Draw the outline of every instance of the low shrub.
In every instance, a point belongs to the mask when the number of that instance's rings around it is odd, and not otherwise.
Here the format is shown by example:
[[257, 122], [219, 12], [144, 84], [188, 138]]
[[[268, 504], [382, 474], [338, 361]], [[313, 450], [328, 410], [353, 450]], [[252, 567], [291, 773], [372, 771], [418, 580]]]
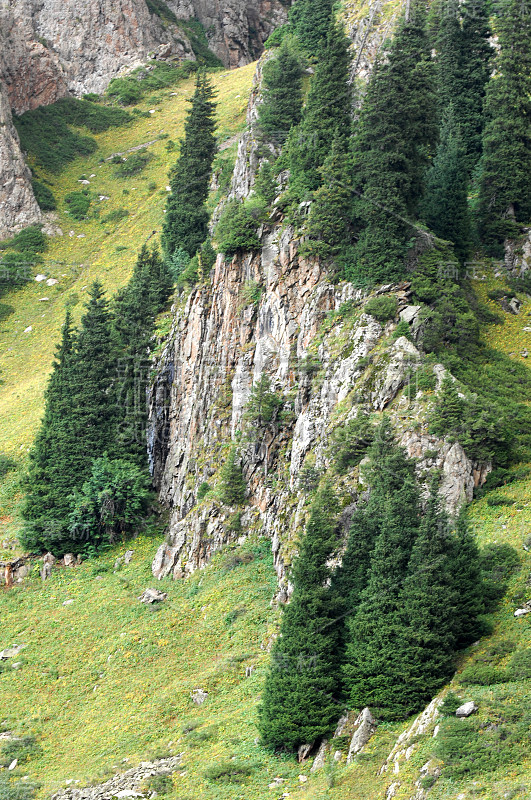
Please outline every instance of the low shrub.
[[256, 769], [256, 765], [251, 762], [243, 762], [235, 759], [217, 763], [210, 766], [205, 770], [205, 776], [209, 781], [216, 782], [241, 783], [247, 777], [253, 774]]
[[513, 655], [510, 661], [509, 670], [513, 678], [519, 680], [526, 680], [531, 678], [531, 648], [518, 649]]
[[20, 765], [41, 753], [41, 749], [37, 742], [35, 736], [27, 735], [20, 738], [10, 739], [5, 742], [0, 748], [0, 766], [7, 767], [16, 759]]
[[[187, 61], [178, 67], [166, 62], [153, 61], [132, 71], [129, 75], [111, 80], [105, 95], [123, 106], [137, 104], [143, 96], [150, 92], [169, 87], [186, 78], [197, 69], [197, 65], [191, 61]], [[134, 113], [138, 109], [133, 109]]]
[[121, 159], [115, 170], [115, 174], [119, 177], [130, 177], [138, 174], [146, 167], [147, 163], [151, 160], [152, 156], [146, 153], [133, 153], [128, 156], [126, 160]]
[[57, 203], [54, 195], [50, 188], [43, 183], [33, 178], [32, 182], [32, 186], [35, 198], [39, 206], [42, 211], [54, 211], [57, 207]]
[[218, 736], [218, 728], [214, 725], [210, 725], [203, 728], [193, 730], [188, 733], [186, 741], [191, 748], [199, 747], [208, 742], [213, 742], [217, 740]]
[[238, 618], [246, 613], [246, 609], [243, 607], [239, 607], [234, 609], [226, 615], [225, 620], [224, 618], [224, 623], [226, 627], [231, 627]]
[[374, 317], [380, 322], [383, 323], [395, 318], [398, 310], [398, 303], [396, 297], [389, 295], [382, 295], [370, 299], [365, 305], [364, 312]]
[[29, 782], [20, 779], [10, 773], [4, 773], [0, 772], [0, 797], [4, 800], [33, 800], [38, 790], [39, 786]]
[[67, 194], [64, 199], [69, 213], [73, 217], [78, 220], [86, 219], [89, 207], [90, 207], [91, 201], [89, 194], [85, 191], [79, 192], [75, 191]]
[[454, 692], [450, 691], [446, 696], [443, 702], [439, 707], [439, 712], [445, 716], [454, 716], [457, 709], [461, 706], [463, 702]]
[[6, 476], [5, 475], [16, 468], [16, 462], [9, 457], [5, 455], [0, 453], [0, 477]]
[[235, 200], [228, 203], [223, 212], [216, 228], [215, 235], [219, 251], [223, 253], [226, 258], [231, 258], [239, 252], [257, 251], [262, 245], [257, 234], [257, 229], [267, 218], [267, 210], [265, 202], [259, 198], [252, 198], [243, 202]]
[[400, 320], [393, 334], [393, 340], [403, 336], [410, 340], [412, 339], [410, 325], [406, 320]]
[[511, 576], [521, 568], [520, 559], [516, 550], [508, 544], [488, 544], [479, 553], [483, 582], [483, 590], [486, 612], [493, 611], [496, 607], [498, 602], [505, 594], [507, 587], [507, 583]]
[[158, 795], [165, 795], [173, 791], [174, 785], [172, 779], [169, 775], [156, 775], [148, 778], [145, 783], [146, 790], [150, 792], [154, 792]]
[[97, 133], [126, 124], [131, 120], [131, 115], [123, 110], [91, 102], [85, 99], [65, 98], [53, 104], [29, 111], [18, 117], [14, 116], [14, 122], [20, 137], [22, 149], [33, 155], [36, 164], [53, 173], [57, 173], [67, 164], [79, 156], [92, 154], [97, 148], [95, 140], [71, 129], [75, 127], [87, 127], [91, 133]]
[[198, 503], [200, 501], [210, 492], [211, 488], [207, 481], [201, 483], [198, 489], [197, 494], [197, 499]]
[[487, 497], [487, 504], [489, 507], [508, 506], [513, 505], [515, 501], [511, 499], [506, 497], [500, 493], [494, 492]]
[[473, 664], [464, 669], [459, 678], [460, 683], [465, 686], [474, 685], [486, 686], [500, 683], [504, 683], [510, 680], [510, 674], [505, 670], [490, 665], [478, 664]]
[[102, 223], [107, 223], [118, 222], [128, 217], [129, 215], [129, 211], [122, 207], [121, 207], [110, 212], [101, 219]]
[[365, 415], [361, 415], [334, 429], [330, 448], [330, 452], [333, 459], [335, 468], [339, 474], [344, 474], [350, 469], [358, 465], [363, 458], [374, 437], [373, 428]]
[[33, 225], [22, 230], [16, 234], [10, 243], [10, 247], [22, 252], [31, 252], [38, 253], [47, 251], [49, 242], [48, 237], [43, 232], [39, 226]]

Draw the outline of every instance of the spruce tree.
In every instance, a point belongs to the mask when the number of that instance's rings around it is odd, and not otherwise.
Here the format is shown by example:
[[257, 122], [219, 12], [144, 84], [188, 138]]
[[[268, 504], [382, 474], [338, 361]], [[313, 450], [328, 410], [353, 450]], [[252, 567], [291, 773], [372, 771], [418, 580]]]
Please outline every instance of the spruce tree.
[[215, 112], [214, 93], [211, 83], [204, 72], [200, 72], [197, 77], [196, 88], [185, 124], [185, 135], [182, 141], [179, 159], [170, 173], [171, 192], [168, 198], [162, 236], [162, 243], [165, 256], [169, 259], [176, 250], [183, 249], [192, 257], [207, 237], [208, 229], [208, 213], [205, 204], [208, 195], [212, 165], [216, 149], [215, 130]]
[[457, 520], [451, 553], [453, 582], [453, 590], [458, 599], [457, 610], [454, 620], [454, 634], [458, 647], [467, 647], [483, 635], [482, 623], [479, 617], [484, 611], [483, 585], [478, 548], [474, 538], [470, 531], [465, 510], [462, 510]]
[[462, 73], [464, 89], [459, 98], [453, 101], [459, 108], [458, 123], [460, 127], [466, 155], [467, 170], [470, 175], [480, 158], [482, 150], [482, 134], [484, 126], [483, 104], [491, 71], [494, 51], [489, 41], [491, 33], [487, 0], [465, 0], [461, 6], [462, 18]]
[[276, 56], [264, 65], [263, 74], [263, 101], [258, 110], [258, 125], [263, 133], [276, 144], [283, 144], [291, 127], [300, 123], [302, 111], [302, 82], [303, 72], [299, 61], [286, 38], [282, 43]]
[[443, 117], [439, 142], [434, 160], [426, 176], [424, 197], [421, 212], [428, 226], [439, 237], [454, 243], [456, 254], [461, 262], [465, 261], [470, 249], [471, 233], [467, 197], [467, 174], [465, 153], [460, 130], [457, 126], [454, 107], [451, 103]]
[[228, 505], [242, 505], [245, 501], [246, 486], [241, 467], [238, 457], [236, 449], [233, 445], [230, 450], [226, 460], [220, 472], [221, 483], [220, 488], [220, 498], [222, 502]]
[[262, 372], [259, 379], [253, 385], [246, 406], [244, 415], [246, 420], [251, 423], [253, 427], [260, 429], [272, 422], [283, 403], [282, 397], [276, 394], [271, 386], [271, 381], [268, 375], [264, 372]]
[[440, 391], [437, 397], [437, 402], [430, 421], [430, 432], [443, 437], [451, 434], [456, 435], [464, 423], [465, 402], [459, 395], [455, 381], [451, 377], [447, 375], [442, 382]]
[[139, 254], [130, 281], [117, 295], [113, 304], [113, 319], [118, 341], [117, 382], [118, 420], [117, 443], [121, 456], [138, 464], [147, 466], [146, 426], [147, 422], [147, 393], [150, 369], [149, 348], [154, 332], [156, 314], [166, 305], [173, 283], [168, 267], [155, 247], [151, 250], [144, 244]]
[[70, 427], [70, 436], [66, 448], [66, 456], [73, 488], [80, 486], [90, 473], [91, 463], [105, 452], [112, 453], [118, 416], [117, 402], [115, 393], [116, 371], [116, 347], [111, 328], [111, 313], [101, 283], [95, 281], [89, 289], [89, 298], [77, 338], [77, 345], [73, 369], [74, 391], [74, 406]]
[[68, 437], [73, 411], [74, 388], [72, 379], [74, 347], [75, 343], [70, 312], [67, 311], [62, 331], [61, 341], [56, 351], [55, 358], [45, 395], [45, 407], [43, 419], [30, 455], [28, 474], [26, 480], [27, 491], [23, 509], [25, 525], [21, 538], [22, 545], [29, 551], [40, 551], [46, 549], [53, 549], [64, 533], [72, 484], [72, 476], [65, 458], [64, 445]]
[[480, 179], [478, 203], [478, 231], [483, 245], [495, 256], [503, 256], [503, 239], [518, 235], [522, 224], [531, 222], [531, 125], [531, 0], [508, 0], [501, 8], [496, 23], [499, 49], [495, 61], [495, 74], [488, 85], [485, 101], [486, 122], [483, 134], [483, 153], [480, 163]]
[[447, 516], [443, 509], [437, 491], [438, 480], [434, 480], [408, 567], [408, 574], [404, 581], [399, 602], [404, 623], [401, 642], [396, 644], [402, 658], [401, 695], [401, 714], [405, 717], [423, 707], [453, 674], [457, 641], [455, 625], [460, 599], [456, 590], [452, 553], [454, 545]]
[[399, 279], [403, 273], [407, 242], [415, 233], [414, 221], [422, 191], [424, 174], [436, 136], [436, 104], [433, 69], [426, 28], [426, 15], [420, 0], [412, 0], [409, 17], [403, 19], [386, 56], [377, 63], [370, 80], [354, 141], [354, 190], [357, 196], [354, 208], [355, 221], [358, 231], [358, 241], [353, 254], [354, 263], [347, 277], [362, 283], [375, 283]]
[[330, 23], [333, 18], [333, 7], [332, 0], [296, 0], [290, 13], [290, 18], [296, 35], [305, 53], [312, 59], [319, 59], [325, 46]]
[[303, 231], [305, 239], [299, 250], [301, 256], [317, 256], [326, 260], [336, 257], [349, 245], [351, 237], [352, 198], [352, 187], [350, 179], [350, 162], [342, 140], [337, 136], [321, 170], [322, 186], [315, 192], [308, 219]]
[[342, 707], [338, 704], [339, 651], [338, 610], [329, 582], [330, 573], [327, 563], [337, 545], [333, 513], [336, 508], [328, 486], [316, 496], [293, 569], [294, 589], [290, 603], [283, 612], [280, 634], [273, 647], [271, 655], [271, 666], [266, 679], [259, 711], [259, 730], [264, 744], [275, 749], [293, 751], [303, 744], [311, 744], [331, 731], [339, 718]]
[[335, 139], [339, 137], [346, 142], [350, 134], [350, 91], [348, 82], [350, 57], [348, 40], [341, 26], [332, 20], [329, 27], [325, 47], [312, 79], [300, 126], [293, 128], [289, 139], [288, 154], [291, 173], [290, 186], [296, 195], [301, 199], [321, 185], [322, 179], [320, 169], [324, 164]]
[[[361, 592], [359, 605], [347, 622], [346, 653], [343, 671], [345, 691], [353, 707], [371, 706], [376, 708], [379, 715], [388, 718], [400, 717], [407, 701], [407, 687], [402, 685], [403, 661], [402, 643], [405, 629], [400, 600], [403, 582], [407, 575], [411, 554], [418, 532], [420, 520], [420, 500], [414, 464], [392, 440], [392, 431], [386, 419], [379, 430], [371, 452], [374, 478], [372, 490], [378, 499], [378, 527], [365, 588]], [[384, 457], [377, 456], [379, 449]]]

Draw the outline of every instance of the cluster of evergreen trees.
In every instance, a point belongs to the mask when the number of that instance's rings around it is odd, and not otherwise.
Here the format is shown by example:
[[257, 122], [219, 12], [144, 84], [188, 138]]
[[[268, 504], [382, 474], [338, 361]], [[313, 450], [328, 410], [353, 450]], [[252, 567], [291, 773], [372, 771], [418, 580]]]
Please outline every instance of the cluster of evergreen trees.
[[[348, 42], [333, 13], [331, 3], [297, 0], [291, 11], [291, 22], [276, 57], [264, 69], [264, 102], [259, 113], [259, 125], [265, 138], [289, 141], [273, 170], [290, 169], [290, 198], [296, 203], [312, 199], [311, 212], [301, 228], [306, 240], [301, 253], [335, 261], [343, 277], [363, 283], [378, 283], [402, 277], [408, 248], [425, 227], [454, 244], [457, 257], [463, 262], [470, 254], [476, 232], [479, 244], [498, 256], [505, 237], [515, 234], [531, 217], [531, 189], [528, 177], [531, 166], [531, 8], [528, 0], [510, 0], [496, 7], [494, 22], [500, 48], [495, 55], [491, 43], [488, 0], [448, 0], [433, 4], [428, 15], [421, 0], [412, 0], [386, 52], [377, 60], [359, 113], [351, 124], [353, 99], [349, 81], [350, 57]], [[303, 108], [301, 91], [302, 77], [301, 64], [310, 64], [314, 72]], [[475, 197], [472, 215], [468, 195]]]
[[352, 517], [346, 550], [340, 568], [334, 571], [328, 566], [340, 543], [335, 522], [337, 503], [328, 484], [316, 496], [293, 570], [294, 592], [283, 614], [280, 635], [272, 650], [272, 664], [265, 685], [258, 727], [265, 745], [290, 751], [330, 733], [346, 705], [358, 709], [368, 704], [379, 717], [387, 719], [403, 718], [420, 709], [452, 674], [457, 650], [473, 642], [482, 631], [478, 617], [483, 607], [481, 575], [477, 550], [463, 516], [452, 524], [441, 507], [437, 492], [437, 481], [433, 480], [426, 509], [422, 511], [420, 490], [413, 462], [395, 442], [389, 422], [385, 418], [374, 433], [366, 475], [371, 487], [368, 499], [359, 503]]
[[[142, 478], [147, 468], [146, 442], [147, 404], [146, 396], [149, 373], [149, 349], [157, 313], [164, 307], [174, 285], [166, 265], [157, 250], [144, 246], [140, 252], [130, 281], [110, 305], [99, 282], [93, 283], [79, 330], [73, 330], [71, 315], [67, 313], [46, 394], [44, 416], [31, 453], [24, 513], [26, 524], [22, 542], [28, 550], [49, 550], [58, 555], [71, 550], [79, 552], [125, 531], [135, 515], [131, 509], [145, 510], [149, 491], [149, 482]], [[97, 497], [101, 507], [99, 516], [87, 507]], [[114, 517], [109, 516], [109, 504], [114, 506]], [[107, 484], [102, 485], [102, 475], [108, 476]]]

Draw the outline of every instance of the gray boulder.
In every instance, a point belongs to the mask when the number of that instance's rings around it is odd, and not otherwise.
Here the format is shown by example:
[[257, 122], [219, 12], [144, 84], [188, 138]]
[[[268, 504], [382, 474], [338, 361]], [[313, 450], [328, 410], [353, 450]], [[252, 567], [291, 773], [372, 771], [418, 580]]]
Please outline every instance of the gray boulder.
[[478, 710], [478, 706], [472, 701], [468, 701], [462, 705], [457, 709], [455, 713], [456, 717], [460, 718], [464, 718], [468, 717], [474, 713]]
[[147, 588], [138, 599], [141, 603], [150, 604], [161, 602], [167, 598], [167, 593], [162, 592], [156, 589], [151, 588]]

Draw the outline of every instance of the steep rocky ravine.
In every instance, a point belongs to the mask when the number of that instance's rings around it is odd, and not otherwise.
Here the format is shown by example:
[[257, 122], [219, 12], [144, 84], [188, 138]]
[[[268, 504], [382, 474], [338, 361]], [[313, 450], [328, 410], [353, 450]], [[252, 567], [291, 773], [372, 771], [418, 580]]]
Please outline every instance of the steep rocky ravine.
[[[415, 374], [427, 358], [415, 343], [418, 307], [411, 305], [409, 284], [381, 287], [377, 293], [395, 293], [400, 317], [410, 323], [411, 339], [393, 336], [397, 320], [383, 325], [363, 311], [366, 295], [348, 283], [332, 283], [320, 261], [300, 259], [295, 231], [275, 214], [261, 231], [261, 252], [243, 254], [228, 262], [220, 255], [208, 280], [176, 299], [172, 332], [156, 367], [157, 376], [152, 389], [149, 446], [152, 471], [163, 504], [171, 510], [168, 536], [152, 565], [155, 577], [180, 577], [204, 565], [213, 553], [241, 534], [231, 530], [231, 513], [210, 495], [197, 503], [197, 491], [202, 482], [214, 486], [230, 442], [237, 442], [249, 491], [248, 504], [242, 518], [244, 531], [260, 527], [271, 538], [279, 584], [279, 599], [288, 597], [292, 543], [304, 523], [305, 495], [298, 482], [301, 468], [311, 465], [322, 474], [331, 464], [329, 445], [332, 430], [364, 409], [391, 414], [401, 442], [418, 461], [419, 475], [436, 466], [443, 472], [441, 491], [449, 510], [455, 513], [463, 502], [471, 500], [474, 487], [483, 482], [491, 465], [472, 463], [459, 443], [447, 443], [428, 434], [427, 415], [434, 395], [417, 390]], [[260, 97], [261, 63], [248, 108], [248, 130], [242, 135], [230, 195], [240, 198], [249, 196], [259, 163], [253, 129]], [[244, 410], [253, 384], [264, 371], [284, 403], [281, 419], [256, 434], [245, 421]], [[347, 522], [350, 509], [362, 490], [358, 473], [339, 480]], [[430, 364], [439, 387], [445, 368]]]

